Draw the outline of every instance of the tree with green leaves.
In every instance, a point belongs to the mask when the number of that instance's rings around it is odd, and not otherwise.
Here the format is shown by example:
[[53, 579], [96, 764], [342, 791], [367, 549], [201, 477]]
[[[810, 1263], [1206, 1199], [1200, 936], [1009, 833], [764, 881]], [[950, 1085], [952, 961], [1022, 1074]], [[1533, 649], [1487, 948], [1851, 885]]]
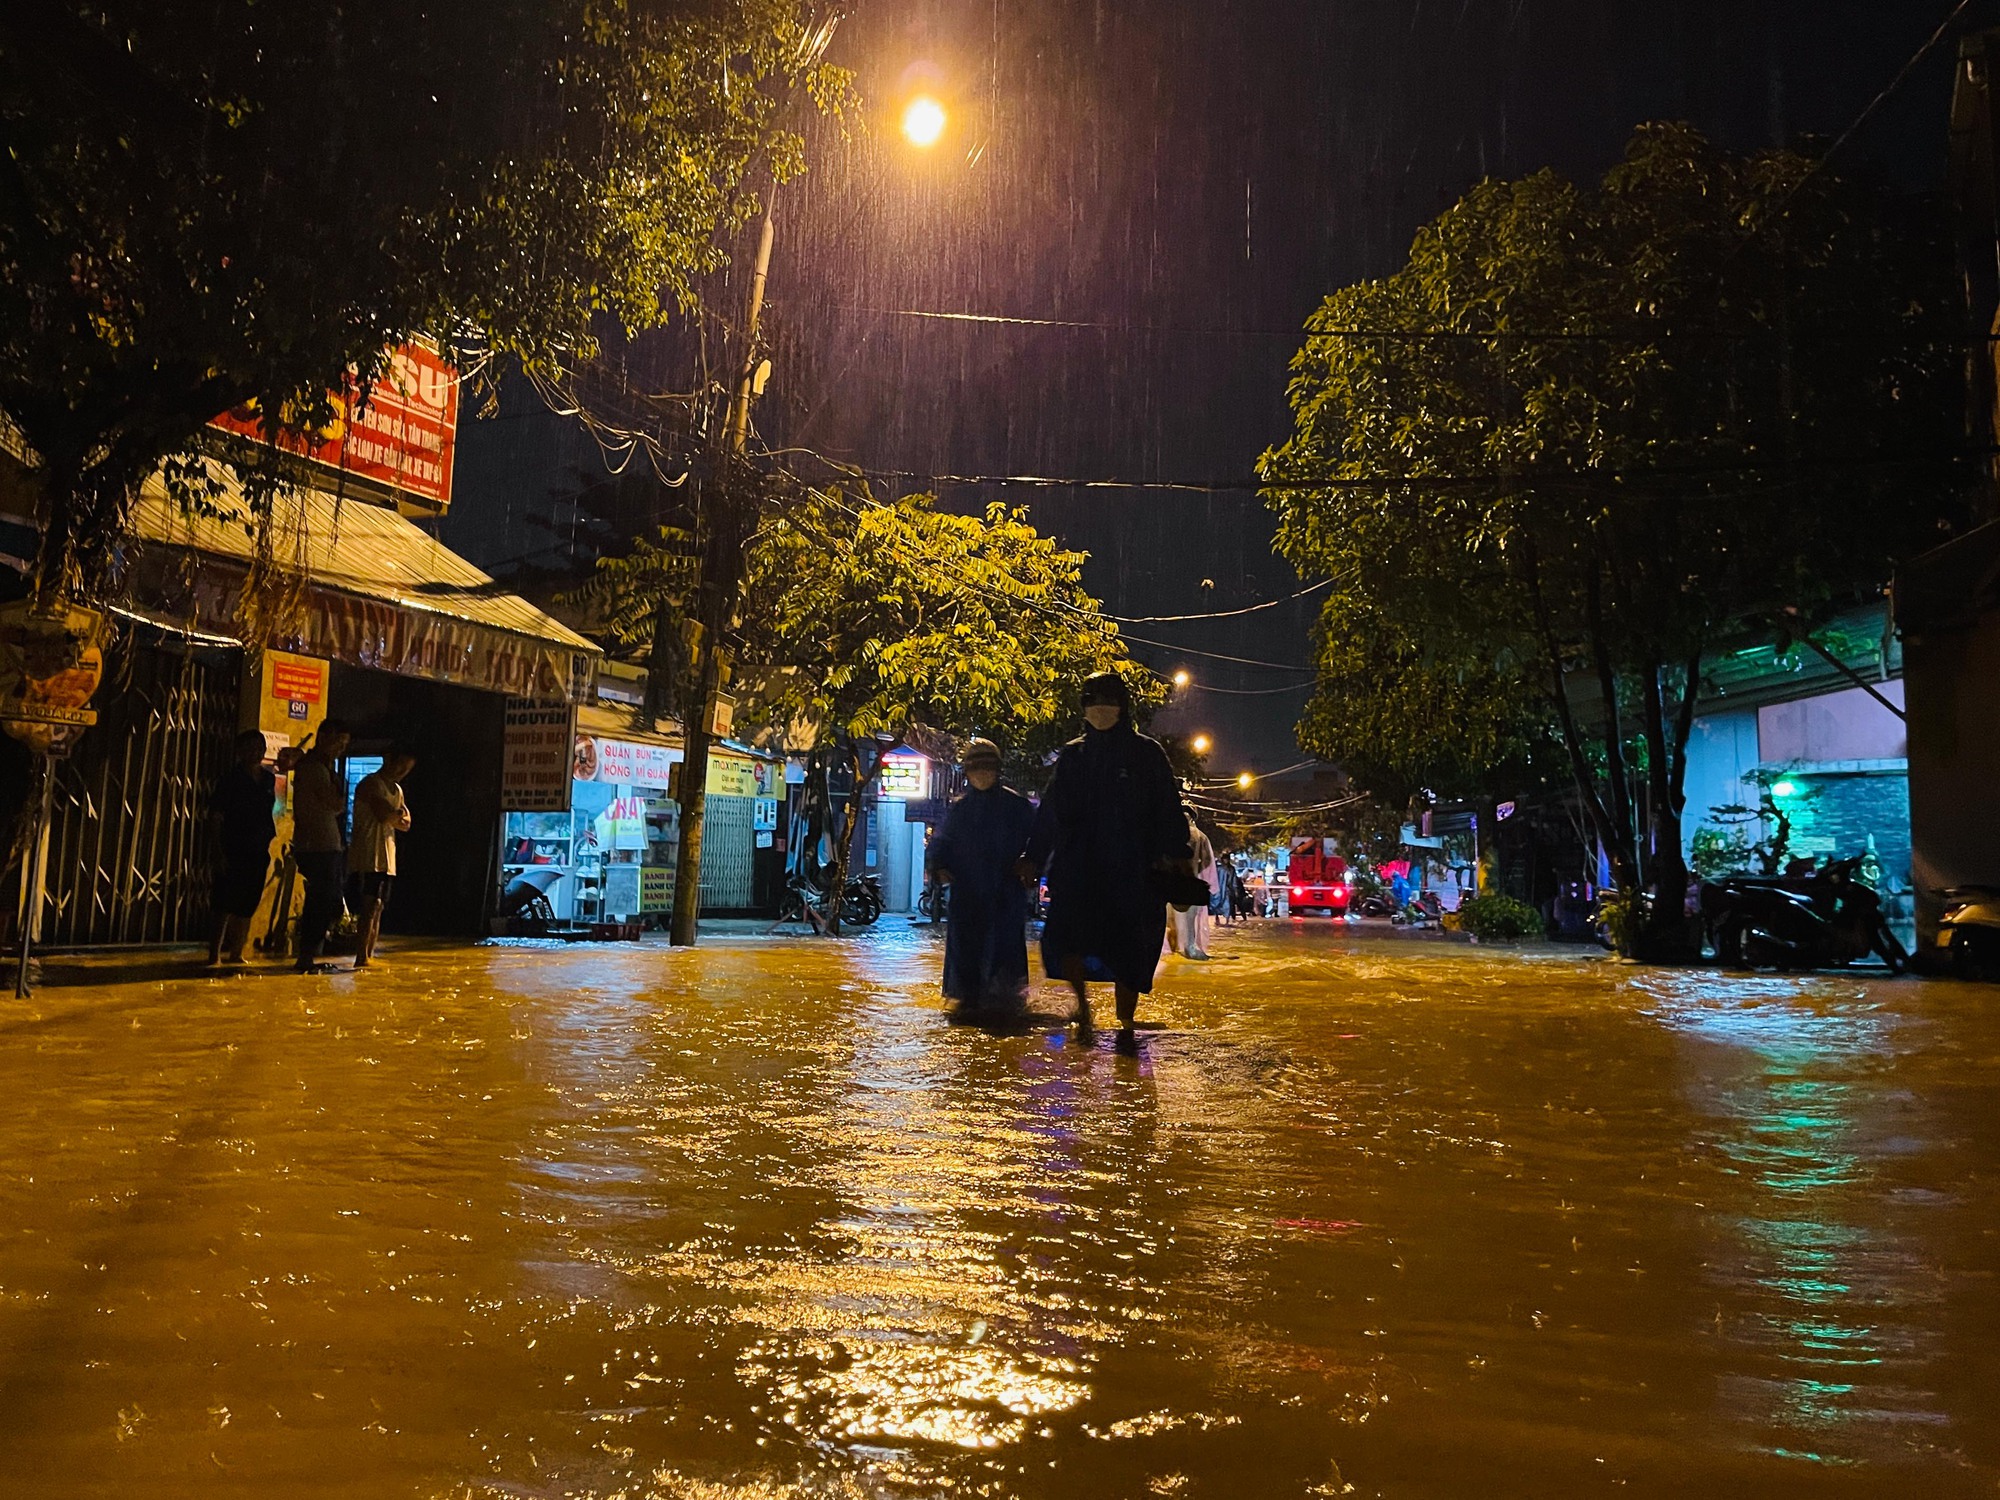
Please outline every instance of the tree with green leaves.
[[[755, 208], [744, 181], [754, 161], [783, 178], [803, 165], [781, 111], [801, 89], [839, 108], [846, 80], [820, 60], [832, 26], [813, 20], [809, 0], [443, 0], [417, 8], [313, 5], [290, 0], [9, 0], [0, 20], [0, 406], [38, 462], [43, 543], [36, 588], [90, 597], [102, 590], [139, 485], [225, 409], [255, 402], [271, 432], [316, 428], [350, 369], [366, 386], [398, 342], [428, 334], [473, 366], [508, 358], [548, 374], [590, 357], [600, 327], [648, 328], [694, 300], [697, 279], [724, 262], [717, 240]], [[254, 496], [273, 488], [264, 466], [242, 456]]]
[[[863, 796], [880, 774], [885, 756], [918, 734], [931, 749], [953, 737], [984, 735], [1007, 747], [1055, 746], [1077, 721], [1077, 685], [1092, 672], [1117, 669], [1134, 689], [1135, 702], [1158, 706], [1166, 685], [1127, 657], [1117, 631], [1082, 585], [1083, 554], [1064, 549], [1029, 525], [1024, 512], [996, 505], [979, 517], [941, 511], [927, 494], [882, 503], [836, 491], [805, 491], [770, 510], [746, 557], [745, 609], [730, 642], [740, 717], [810, 741], [818, 774], [836, 772], [851, 789], [833, 831], [832, 891], [843, 890]], [[658, 651], [651, 637], [663, 599], [670, 622], [685, 611], [695, 576], [687, 534], [669, 530], [603, 562], [591, 598], [613, 640]]]
[[1731, 155], [1679, 124], [1636, 131], [1621, 162], [1592, 188], [1545, 171], [1515, 182], [1484, 182], [1418, 235], [1403, 270], [1332, 294], [1309, 319], [1289, 387], [1295, 432], [1260, 461], [1283, 552], [1306, 575], [1334, 578], [1316, 634], [1320, 687], [1301, 725], [1301, 742], [1395, 804], [1414, 789], [1471, 797], [1567, 776], [1623, 891], [1654, 890], [1656, 920], [1634, 945], [1666, 955], [1681, 929], [1683, 777], [1704, 652], [1800, 614], [1809, 620], [1881, 589], [1895, 561], [1930, 541], [1954, 502], [1960, 369], [1949, 253], [1931, 208], [1843, 178], [1798, 152]]

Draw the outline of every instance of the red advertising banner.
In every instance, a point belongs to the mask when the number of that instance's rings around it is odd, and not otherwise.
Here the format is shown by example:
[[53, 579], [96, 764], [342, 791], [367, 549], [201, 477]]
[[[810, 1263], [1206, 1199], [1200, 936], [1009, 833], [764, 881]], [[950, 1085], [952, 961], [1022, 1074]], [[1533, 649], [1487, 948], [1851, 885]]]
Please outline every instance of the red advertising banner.
[[[325, 427], [310, 435], [281, 434], [280, 445], [332, 469], [390, 487], [442, 513], [449, 506], [459, 395], [457, 373], [435, 350], [412, 342], [396, 348], [385, 371], [365, 393], [353, 379], [334, 398], [337, 416]], [[260, 441], [265, 438], [260, 415], [252, 406], [231, 409], [211, 421], [210, 427]]]

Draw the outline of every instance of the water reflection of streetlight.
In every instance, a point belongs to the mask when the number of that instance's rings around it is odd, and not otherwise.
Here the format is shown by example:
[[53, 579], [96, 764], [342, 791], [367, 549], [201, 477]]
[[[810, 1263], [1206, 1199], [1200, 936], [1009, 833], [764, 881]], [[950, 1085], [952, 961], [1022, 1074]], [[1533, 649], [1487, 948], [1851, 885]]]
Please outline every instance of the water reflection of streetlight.
[[919, 95], [907, 104], [901, 118], [902, 133], [912, 145], [927, 149], [935, 145], [943, 135], [948, 119], [944, 106], [931, 95]]

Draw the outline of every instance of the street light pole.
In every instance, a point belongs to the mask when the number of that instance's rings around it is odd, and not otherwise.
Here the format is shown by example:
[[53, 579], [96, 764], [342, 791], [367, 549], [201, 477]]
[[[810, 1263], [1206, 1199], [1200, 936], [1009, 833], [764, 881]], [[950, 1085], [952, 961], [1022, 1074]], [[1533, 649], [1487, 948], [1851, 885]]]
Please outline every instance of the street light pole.
[[693, 946], [697, 939], [701, 858], [704, 839], [706, 786], [716, 713], [726, 670], [721, 641], [737, 610], [756, 501], [745, 471], [749, 411], [759, 384], [761, 315], [775, 234], [773, 204], [767, 203], [749, 290], [743, 352], [723, 436], [723, 452], [707, 518], [697, 598], [699, 685], [683, 727], [685, 750], [678, 798], [680, 831], [669, 938], [674, 946]]
[[762, 307], [768, 280], [769, 265], [774, 241], [774, 187], [772, 203], [767, 204], [761, 227], [758, 248], [754, 263], [747, 310], [744, 361], [739, 373], [725, 434], [726, 445], [732, 454], [741, 454], [746, 447], [749, 409], [755, 393], [756, 373], [760, 362], [759, 337]]
[[[698, 689], [684, 729], [685, 750], [678, 799], [681, 821], [669, 939], [676, 947], [696, 944], [708, 766], [718, 700], [727, 672], [721, 641], [738, 608], [745, 567], [745, 550], [754, 528], [757, 505], [755, 482], [744, 459], [751, 406], [761, 387], [760, 323], [775, 233], [775, 186], [763, 217], [749, 291], [743, 351], [724, 430], [722, 459], [708, 515], [697, 601]], [[948, 117], [942, 105], [928, 99], [914, 117], [906, 111], [903, 130], [913, 144], [927, 149], [942, 136]], [[822, 32], [817, 45], [823, 48], [832, 31]]]

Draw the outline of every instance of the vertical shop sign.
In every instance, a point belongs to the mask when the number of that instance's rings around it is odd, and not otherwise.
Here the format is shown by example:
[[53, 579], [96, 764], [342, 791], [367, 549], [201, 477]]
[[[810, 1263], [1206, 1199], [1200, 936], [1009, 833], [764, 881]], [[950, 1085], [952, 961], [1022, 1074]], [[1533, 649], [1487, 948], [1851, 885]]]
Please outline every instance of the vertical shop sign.
[[563, 697], [509, 697], [506, 704], [502, 775], [502, 808], [506, 811], [533, 812], [567, 811], [571, 806], [573, 744], [575, 739], [575, 707]]
[[652, 912], [670, 910], [672, 905], [675, 871], [672, 865], [658, 867], [646, 866], [641, 868], [639, 874], [640, 891], [639, 904], [641, 912]]

